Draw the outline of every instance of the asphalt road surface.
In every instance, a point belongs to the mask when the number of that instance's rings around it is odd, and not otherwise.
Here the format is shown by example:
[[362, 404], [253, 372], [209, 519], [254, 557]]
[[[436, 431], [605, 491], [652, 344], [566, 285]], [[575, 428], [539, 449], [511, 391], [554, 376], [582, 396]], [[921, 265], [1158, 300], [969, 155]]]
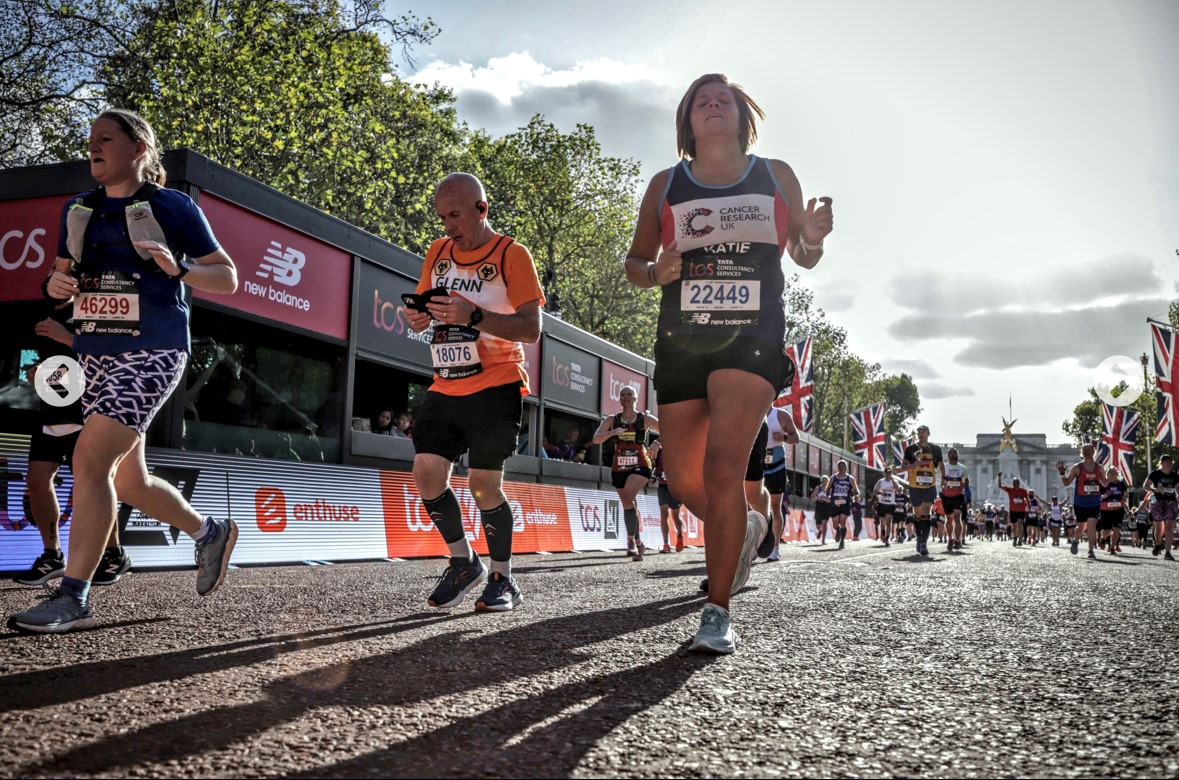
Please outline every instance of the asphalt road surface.
[[[1092, 562], [1061, 549], [975, 542], [959, 553], [916, 558], [912, 544], [889, 548], [858, 541], [843, 551], [811, 544], [784, 545], [782, 563], [757, 565], [732, 609], [742, 645], [734, 657], [686, 655], [702, 605], [703, 551], [651, 555], [637, 564], [616, 553], [523, 556], [514, 562], [526, 603], [512, 614], [475, 614], [467, 607], [443, 614], [425, 606], [442, 560], [245, 568], [232, 571], [221, 590], [204, 600], [195, 595], [193, 571], [135, 572], [93, 596], [99, 628], [58, 637], [0, 633], [0, 777], [38, 776], [307, 777], [780, 777], [1011, 777], [1179, 776], [1179, 666], [1177, 662], [1179, 566], [1138, 550]], [[33, 603], [36, 590], [0, 584], [0, 606], [6, 614]]]

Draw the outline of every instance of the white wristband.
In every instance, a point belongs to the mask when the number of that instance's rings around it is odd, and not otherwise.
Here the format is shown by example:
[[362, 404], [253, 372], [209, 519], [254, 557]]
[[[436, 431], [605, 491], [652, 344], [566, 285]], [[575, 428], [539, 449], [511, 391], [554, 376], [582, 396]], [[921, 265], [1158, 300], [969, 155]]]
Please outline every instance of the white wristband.
[[822, 238], [817, 244], [808, 244], [800, 231], [799, 240], [799, 245], [803, 249], [804, 255], [814, 251], [817, 251], [823, 249], [823, 242]]

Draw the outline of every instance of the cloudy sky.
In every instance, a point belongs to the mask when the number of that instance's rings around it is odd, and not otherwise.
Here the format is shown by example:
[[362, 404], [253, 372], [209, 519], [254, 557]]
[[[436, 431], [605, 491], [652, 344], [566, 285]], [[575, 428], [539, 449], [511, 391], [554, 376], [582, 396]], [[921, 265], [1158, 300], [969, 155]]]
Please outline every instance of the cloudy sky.
[[914, 376], [935, 441], [973, 442], [976, 432], [997, 432], [1012, 393], [1017, 433], [1046, 433], [1050, 442], [1066, 440], [1059, 427], [1092, 383], [1096, 366], [1110, 355], [1138, 356], [1149, 347], [1146, 317], [1165, 318], [1169, 301], [1179, 297], [1179, 93], [1179, 2], [1151, 0], [1115, 3], [1062, 0], [966, 2], [699, 2], [593, 3], [453, 0], [412, 9], [437, 21], [443, 32], [403, 70], [414, 81], [445, 83], [456, 91], [460, 117], [495, 134], [509, 133], [538, 112], [568, 131], [578, 122], [593, 124], [608, 154], [637, 159], [647, 177], [675, 162], [674, 107], [694, 77], [719, 70], [745, 86], [767, 113], [755, 153], [786, 160], [798, 173], [805, 196], [833, 196], [837, 225], [822, 263], [801, 276], [862, 357]]

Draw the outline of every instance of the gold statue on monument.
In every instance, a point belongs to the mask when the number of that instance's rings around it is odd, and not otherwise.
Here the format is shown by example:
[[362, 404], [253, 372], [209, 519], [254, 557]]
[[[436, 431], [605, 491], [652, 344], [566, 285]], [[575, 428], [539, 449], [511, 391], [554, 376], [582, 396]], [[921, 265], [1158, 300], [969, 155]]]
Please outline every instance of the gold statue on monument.
[[1009, 422], [1005, 418], [1001, 416], [1003, 423], [1003, 437], [999, 446], [1000, 455], [1006, 448], [1011, 448], [1013, 452], [1018, 452], [1018, 445], [1013, 436], [1012, 432], [1012, 428], [1017, 421], [1016, 418]]

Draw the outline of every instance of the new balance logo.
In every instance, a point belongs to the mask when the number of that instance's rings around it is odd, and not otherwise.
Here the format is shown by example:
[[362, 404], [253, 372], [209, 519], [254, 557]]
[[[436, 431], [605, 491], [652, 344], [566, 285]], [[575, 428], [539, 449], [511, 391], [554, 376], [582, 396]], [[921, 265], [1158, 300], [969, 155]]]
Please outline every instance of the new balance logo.
[[264, 279], [272, 278], [276, 282], [291, 286], [297, 285], [301, 279], [301, 269], [306, 265], [306, 257], [304, 253], [292, 247], [284, 247], [277, 242], [271, 241], [256, 275]]

